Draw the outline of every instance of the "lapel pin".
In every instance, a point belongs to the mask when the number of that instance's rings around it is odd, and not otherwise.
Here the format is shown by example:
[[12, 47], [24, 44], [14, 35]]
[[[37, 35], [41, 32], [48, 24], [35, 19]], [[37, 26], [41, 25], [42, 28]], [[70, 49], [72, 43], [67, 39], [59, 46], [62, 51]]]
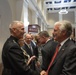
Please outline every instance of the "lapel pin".
[[62, 49], [63, 51], [65, 50], [63, 49]]

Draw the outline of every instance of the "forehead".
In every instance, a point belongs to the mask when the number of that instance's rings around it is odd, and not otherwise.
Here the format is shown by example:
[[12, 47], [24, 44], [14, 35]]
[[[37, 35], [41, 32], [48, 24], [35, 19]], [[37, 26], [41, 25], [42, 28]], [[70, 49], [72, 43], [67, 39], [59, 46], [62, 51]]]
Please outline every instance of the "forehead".
[[19, 23], [15, 26], [17, 26], [17, 28], [24, 28], [24, 25], [21, 23]]
[[58, 22], [56, 25], [55, 23], [54, 29], [59, 29], [60, 25]]
[[23, 28], [24, 26], [25, 25], [21, 22], [17, 22], [13, 23], [11, 27], [14, 28]]
[[31, 38], [31, 35], [27, 34], [26, 37], [27, 38]]
[[41, 40], [39, 39], [44, 40], [44, 37], [40, 36], [39, 35], [38, 39]]

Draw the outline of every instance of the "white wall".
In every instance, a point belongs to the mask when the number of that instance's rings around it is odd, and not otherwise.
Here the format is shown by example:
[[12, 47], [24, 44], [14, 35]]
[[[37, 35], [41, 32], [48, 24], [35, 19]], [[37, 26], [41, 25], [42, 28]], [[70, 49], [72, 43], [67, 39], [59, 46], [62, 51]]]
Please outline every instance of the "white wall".
[[10, 7], [7, 0], [0, 0], [0, 61], [1, 63], [1, 59], [2, 47], [5, 41], [9, 35], [9, 31], [8, 26], [10, 23], [12, 19], [12, 15], [11, 12]]

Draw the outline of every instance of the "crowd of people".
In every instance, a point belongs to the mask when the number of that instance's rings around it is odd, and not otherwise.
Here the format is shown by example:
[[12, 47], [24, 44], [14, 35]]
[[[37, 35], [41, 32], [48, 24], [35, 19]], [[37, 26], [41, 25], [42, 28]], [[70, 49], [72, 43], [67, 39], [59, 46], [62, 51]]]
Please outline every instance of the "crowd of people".
[[70, 37], [72, 33], [72, 25], [69, 21], [65, 20], [61, 20], [63, 21], [59, 21], [54, 24], [54, 28], [53, 30], [52, 37], [50, 37], [49, 33], [46, 31], [42, 31], [40, 32], [36, 35], [35, 35], [31, 33], [26, 33], [23, 22], [21, 21], [13, 21], [9, 26], [10, 36], [6, 41], [3, 47], [2, 52], [2, 58], [3, 68], [2, 75], [76, 75], [76, 46], [74, 41], [70, 39]]

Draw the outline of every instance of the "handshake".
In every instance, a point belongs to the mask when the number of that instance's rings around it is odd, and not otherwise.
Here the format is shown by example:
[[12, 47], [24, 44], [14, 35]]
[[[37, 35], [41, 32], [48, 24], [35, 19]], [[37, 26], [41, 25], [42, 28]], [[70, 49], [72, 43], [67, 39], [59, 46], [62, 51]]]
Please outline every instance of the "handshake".
[[[33, 57], [30, 57], [27, 63], [28, 66], [31, 62], [32, 61], [36, 59], [36, 56], [31, 56]], [[45, 72], [44, 70], [40, 72], [40, 75], [47, 75], [46, 70]]]

